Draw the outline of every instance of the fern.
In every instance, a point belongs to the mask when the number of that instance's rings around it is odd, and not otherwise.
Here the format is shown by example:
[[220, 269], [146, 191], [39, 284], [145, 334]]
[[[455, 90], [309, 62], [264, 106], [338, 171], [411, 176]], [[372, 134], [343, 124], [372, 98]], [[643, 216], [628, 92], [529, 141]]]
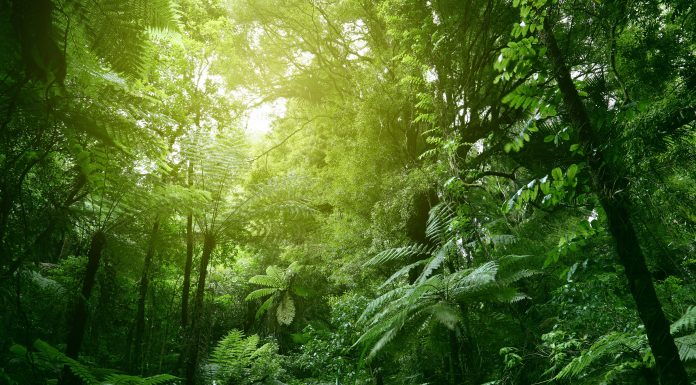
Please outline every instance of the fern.
[[492, 302], [516, 302], [528, 297], [511, 285], [535, 274], [533, 270], [516, 268], [520, 260], [526, 260], [526, 256], [504, 257], [500, 261], [505, 267], [505, 273], [502, 278], [497, 278], [499, 263], [495, 261], [488, 261], [474, 268], [458, 269], [463, 253], [460, 246], [463, 241], [460, 234], [453, 230], [456, 215], [448, 205], [441, 204], [431, 209], [426, 229], [426, 235], [435, 245], [416, 244], [384, 250], [366, 262], [365, 266], [382, 265], [396, 261], [404, 262], [414, 257], [422, 257], [418, 261], [405, 264], [387, 279], [379, 288], [384, 289], [418, 267], [423, 266], [421, 273], [412, 284], [397, 286], [380, 295], [368, 304], [358, 321], [366, 328], [354, 345], [361, 345], [366, 349], [368, 358], [372, 358], [393, 341], [399, 334], [407, 332], [416, 333], [428, 332], [433, 327], [443, 327], [449, 330], [458, 330], [461, 326], [461, 304]]
[[287, 325], [291, 324], [295, 316], [295, 307], [294, 302], [291, 296], [286, 292], [278, 306], [276, 313], [276, 317], [279, 324], [283, 325]]
[[257, 335], [245, 336], [243, 332], [233, 329], [221, 340], [213, 350], [210, 357], [208, 368], [209, 376], [221, 383], [248, 384], [253, 384], [265, 378], [273, 378], [278, 374], [279, 368], [277, 360], [277, 346], [271, 342], [258, 347], [260, 339]]
[[[696, 306], [690, 306], [682, 316], [671, 325], [671, 333], [674, 335], [681, 333], [693, 332], [696, 328]], [[688, 335], [675, 338], [675, 343], [679, 351], [680, 358], [684, 361], [692, 360], [696, 359], [696, 332]]]
[[673, 334], [677, 334], [682, 332], [686, 332], [693, 331], [696, 327], [696, 306], [690, 306], [686, 311], [680, 318], [671, 325], [670, 332]]
[[411, 257], [426, 254], [430, 254], [432, 251], [432, 247], [424, 244], [415, 244], [407, 246], [394, 248], [385, 250], [379, 253], [363, 264], [366, 266], [383, 265], [392, 261], [399, 260], [406, 260]]
[[[25, 347], [16, 344], [11, 347], [11, 351], [19, 358], [24, 359], [29, 359], [33, 364], [37, 362], [47, 363], [53, 372], [60, 372], [63, 368], [67, 368], [86, 385], [158, 385], [176, 382], [180, 378], [167, 374], [160, 374], [145, 378], [131, 375], [113, 373], [113, 370], [104, 368], [92, 367], [69, 357], [54, 347], [42, 340], [38, 339], [33, 343], [34, 352], [28, 351]], [[109, 373], [101, 380], [99, 380], [105, 373]]]
[[178, 12], [170, 0], [129, 0], [111, 1], [101, 0], [87, 5], [74, 1], [66, 2], [67, 8], [75, 19], [79, 20], [82, 32], [95, 54], [109, 64], [115, 70], [130, 75], [140, 75], [145, 67], [147, 57], [146, 52], [149, 42], [148, 31], [174, 31], [178, 29]]
[[250, 301], [262, 298], [268, 296], [256, 313], [256, 318], [259, 318], [276, 303], [276, 319], [279, 325], [290, 325], [295, 317], [295, 302], [290, 292], [302, 294], [302, 290], [293, 284], [293, 279], [298, 272], [302, 269], [302, 265], [296, 262], [292, 262], [285, 270], [273, 265], [266, 267], [266, 275], [258, 275], [249, 279], [250, 283], [266, 286], [265, 288], [258, 289], [248, 294], [244, 300]]
[[692, 360], [696, 359], [696, 334], [692, 334], [686, 336], [675, 338], [675, 343], [678, 349], [681, 360], [686, 361]]
[[98, 384], [99, 382], [89, 368], [76, 360], [69, 357], [49, 344], [39, 339], [34, 342], [33, 346], [37, 351], [46, 361], [51, 362], [59, 366], [65, 366], [76, 376], [82, 380], [86, 385]]
[[179, 380], [179, 378], [168, 374], [162, 374], [144, 378], [135, 376], [120, 374], [113, 374], [106, 377], [104, 382], [100, 383], [103, 385], [158, 385], [170, 383]]
[[588, 368], [599, 360], [609, 357], [615, 358], [619, 355], [631, 351], [639, 351], [645, 348], [646, 344], [646, 340], [644, 336], [638, 336], [615, 332], [603, 336], [598, 340], [588, 349], [584, 351], [563, 368], [554, 378], [559, 380], [576, 378], [585, 372]]
[[433, 242], [439, 241], [441, 237], [444, 237], [452, 219], [454, 218], [455, 214], [453, 210], [446, 203], [440, 203], [432, 208], [429, 213], [429, 217], [426, 226], [426, 237]]
[[384, 288], [396, 280], [408, 274], [410, 271], [419, 266], [426, 264], [429, 260], [423, 259], [403, 267], [391, 276], [380, 285], [379, 290]]
[[437, 269], [442, 265], [450, 253], [454, 248], [456, 244], [455, 240], [451, 239], [439, 248], [430, 259], [418, 278], [416, 282], [423, 282]]
[[488, 262], [474, 269], [471, 269], [459, 271], [448, 276], [446, 280], [447, 283], [450, 288], [452, 295], [459, 297], [475, 292], [494, 282], [497, 271], [497, 264], [493, 262]]
[[[266, 288], [258, 289], [254, 291], [249, 294], [245, 298], [246, 301], [250, 301], [264, 297], [274, 294], [277, 290], [276, 288], [272, 287], [270, 288]], [[258, 283], [256, 282], [251, 282], [254, 283]]]

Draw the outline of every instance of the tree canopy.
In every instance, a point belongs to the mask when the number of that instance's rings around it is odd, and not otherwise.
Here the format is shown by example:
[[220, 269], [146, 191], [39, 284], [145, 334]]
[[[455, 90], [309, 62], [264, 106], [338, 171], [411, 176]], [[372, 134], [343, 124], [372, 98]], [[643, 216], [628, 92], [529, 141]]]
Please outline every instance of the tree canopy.
[[0, 384], [310, 384], [395, 385], [620, 384], [690, 385], [696, 377], [696, 7], [688, 0], [595, 1], [579, 0], [282, 0], [0, 0], [0, 333]]

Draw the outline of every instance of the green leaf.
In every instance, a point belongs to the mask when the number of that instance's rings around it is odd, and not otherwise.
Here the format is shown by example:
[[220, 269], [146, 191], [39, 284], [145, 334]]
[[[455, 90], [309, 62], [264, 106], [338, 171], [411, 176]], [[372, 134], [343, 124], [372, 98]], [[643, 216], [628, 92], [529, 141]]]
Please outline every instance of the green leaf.
[[257, 275], [249, 279], [249, 283], [266, 286], [279, 289], [283, 288], [284, 284], [278, 277], [266, 275]]
[[553, 169], [551, 174], [552, 174], [553, 179], [558, 181], [563, 179], [563, 174], [561, 169], [557, 167]]
[[270, 295], [274, 294], [279, 290], [275, 288], [261, 288], [263, 289], [259, 289], [252, 292], [246, 296], [245, 301], [250, 301]]
[[273, 302], [274, 298], [275, 297], [271, 296], [261, 305], [257, 311], [255, 316], [257, 320], [261, 318], [266, 311], [270, 308]]
[[284, 325], [290, 325], [294, 319], [295, 315], [295, 308], [294, 301], [290, 295], [286, 293], [283, 297], [276, 310], [276, 317], [279, 324]]
[[574, 179], [577, 173], [578, 169], [578, 168], [577, 164], [572, 164], [568, 169], [566, 174], [569, 180], [570, 179]]

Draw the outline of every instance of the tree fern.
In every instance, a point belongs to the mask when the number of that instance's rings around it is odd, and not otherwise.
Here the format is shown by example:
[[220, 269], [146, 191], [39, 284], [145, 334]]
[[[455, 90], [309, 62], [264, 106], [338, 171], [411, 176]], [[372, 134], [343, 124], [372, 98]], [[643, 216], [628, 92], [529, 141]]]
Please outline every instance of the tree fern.
[[170, 0], [155, 0], [151, 1], [137, 0], [120, 0], [118, 1], [98, 1], [88, 6], [74, 1], [67, 2], [65, 9], [78, 21], [84, 36], [94, 53], [108, 63], [115, 70], [131, 75], [140, 75], [147, 59], [146, 49], [148, 42], [148, 30], [176, 30], [178, 26], [178, 15], [176, 9]]
[[295, 317], [295, 302], [291, 293], [297, 295], [301, 294], [304, 290], [298, 290], [297, 284], [294, 279], [295, 275], [303, 268], [299, 263], [293, 262], [284, 270], [275, 265], [267, 266], [265, 275], [258, 275], [250, 278], [249, 282], [254, 284], [268, 286], [264, 288], [258, 289], [248, 294], [244, 300], [251, 301], [269, 296], [258, 309], [256, 315], [257, 320], [260, 317], [273, 306], [275, 306], [275, 313], [278, 324], [283, 325], [290, 325]]
[[[526, 258], [501, 257], [500, 262], [488, 261], [472, 268], [458, 268], [462, 263], [462, 239], [452, 224], [457, 219], [449, 205], [441, 204], [431, 209], [426, 228], [427, 237], [432, 241], [432, 245], [417, 244], [388, 249], [377, 254], [366, 262], [365, 266], [382, 265], [399, 261], [406, 262], [410, 259], [420, 257], [416, 262], [406, 263], [380, 285], [380, 290], [397, 284], [373, 300], [365, 309], [359, 320], [366, 329], [356, 343], [367, 348], [370, 359], [403, 332], [427, 332], [427, 325], [441, 326], [451, 331], [459, 331], [462, 326], [462, 305], [478, 302], [515, 302], [528, 297], [513, 286], [516, 282], [535, 274], [535, 270], [520, 268], [518, 263]], [[422, 266], [422, 271], [412, 283], [407, 284], [402, 280], [411, 270]], [[503, 275], [499, 277], [499, 264], [505, 267]]]

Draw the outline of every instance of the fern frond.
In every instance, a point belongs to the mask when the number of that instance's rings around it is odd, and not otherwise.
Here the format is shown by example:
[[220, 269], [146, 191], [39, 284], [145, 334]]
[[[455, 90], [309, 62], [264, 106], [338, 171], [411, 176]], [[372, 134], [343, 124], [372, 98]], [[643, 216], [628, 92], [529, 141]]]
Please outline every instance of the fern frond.
[[685, 336], [675, 338], [675, 343], [679, 351], [679, 355], [682, 361], [687, 361], [696, 359], [696, 334], [692, 334]]
[[446, 302], [440, 301], [427, 309], [439, 323], [443, 324], [446, 327], [451, 330], [455, 330], [456, 326], [462, 319], [460, 310], [450, 304]]
[[481, 289], [495, 281], [497, 270], [497, 263], [490, 261], [472, 270], [470, 269], [459, 271], [452, 274], [447, 277], [447, 281], [453, 296], [457, 297], [465, 295]]
[[52, 362], [56, 364], [67, 366], [72, 373], [79, 378], [86, 384], [90, 385], [100, 383], [97, 379], [87, 367], [78, 361], [67, 356], [63, 353], [49, 344], [39, 339], [34, 342], [33, 346], [48, 362]]
[[530, 277], [541, 273], [540, 271], [528, 269], [522, 269], [513, 272], [513, 273], [504, 277], [499, 277], [497, 281], [500, 285], [506, 286], [516, 282], [522, 279]]
[[279, 324], [284, 325], [290, 325], [294, 319], [295, 315], [295, 307], [294, 302], [291, 296], [287, 292], [283, 297], [276, 310], [276, 317]]
[[376, 310], [383, 308], [390, 302], [402, 296], [406, 292], [411, 288], [407, 287], [398, 287], [383, 294], [373, 300], [367, 305], [362, 314], [358, 320], [359, 323], [364, 323], [367, 319], [372, 317]]
[[257, 320], [261, 318], [266, 311], [270, 308], [274, 300], [274, 296], [271, 296], [261, 305], [257, 311], [255, 316]]
[[450, 207], [450, 206], [444, 203], [436, 204], [430, 211], [426, 227], [426, 238], [434, 242], [437, 242], [444, 237], [447, 230], [451, 222], [455, 215], [454, 211]]
[[284, 283], [282, 279], [278, 276], [266, 275], [258, 275], [250, 278], [249, 282], [254, 284], [266, 286], [276, 289], [284, 289]]
[[245, 301], [250, 301], [270, 295], [274, 294], [279, 290], [277, 289], [272, 287], [270, 288], [266, 288], [258, 289], [252, 292], [246, 296]]
[[576, 357], [559, 372], [554, 378], [558, 380], [563, 379], [570, 379], [578, 377], [594, 363], [598, 360], [610, 356], [614, 356], [629, 351], [637, 351], [646, 345], [645, 336], [638, 336], [615, 332], [603, 336], [592, 345], [589, 349], [584, 351], [577, 357]]
[[495, 247], [500, 247], [512, 244], [516, 242], [518, 238], [514, 235], [508, 234], [494, 234], [489, 236], [490, 241], [492, 242]]
[[407, 260], [408, 258], [431, 253], [433, 248], [425, 244], [414, 244], [408, 246], [393, 248], [382, 251], [366, 262], [365, 261], [364, 266], [369, 266], [382, 265], [395, 260]]
[[456, 247], [456, 243], [454, 239], [450, 239], [450, 240], [440, 247], [435, 254], [430, 260], [421, 273], [416, 282], [420, 283], [424, 282], [427, 278], [431, 276], [434, 271], [439, 268], [446, 259], [452, 249]]
[[391, 276], [380, 285], [379, 289], [382, 289], [389, 285], [392, 282], [406, 275], [413, 269], [419, 266], [426, 264], [428, 261], [427, 259], [423, 259], [403, 267]]
[[682, 316], [676, 321], [671, 325], [670, 331], [673, 335], [682, 332], [688, 332], [694, 330], [696, 327], [696, 306], [690, 306]]
[[386, 345], [398, 334], [399, 329], [393, 328], [384, 333], [383, 333], [377, 342], [373, 346], [368, 355], [368, 359], [372, 358]]

